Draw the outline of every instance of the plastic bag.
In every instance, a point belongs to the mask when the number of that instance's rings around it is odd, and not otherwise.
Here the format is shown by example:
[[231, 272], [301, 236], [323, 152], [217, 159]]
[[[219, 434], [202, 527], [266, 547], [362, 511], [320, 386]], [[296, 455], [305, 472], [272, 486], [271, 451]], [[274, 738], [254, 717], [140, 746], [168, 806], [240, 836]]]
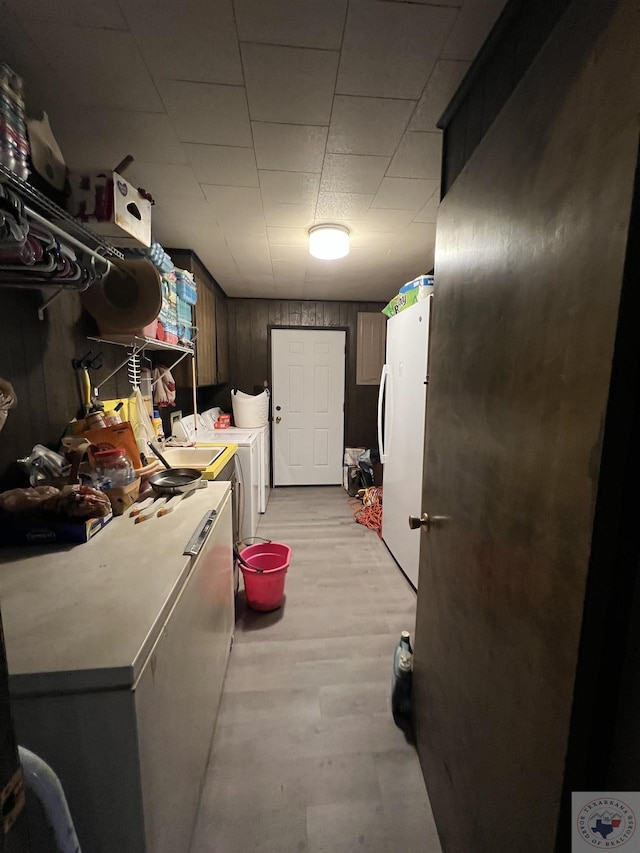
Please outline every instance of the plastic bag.
[[40, 444], [36, 444], [28, 457], [19, 461], [28, 475], [31, 486], [35, 486], [68, 477], [71, 469], [71, 465], [64, 456]]
[[129, 413], [130, 422], [134, 432], [138, 449], [141, 454], [147, 454], [148, 450], [148, 442], [155, 442], [157, 438], [140, 388], [136, 387], [129, 399]]

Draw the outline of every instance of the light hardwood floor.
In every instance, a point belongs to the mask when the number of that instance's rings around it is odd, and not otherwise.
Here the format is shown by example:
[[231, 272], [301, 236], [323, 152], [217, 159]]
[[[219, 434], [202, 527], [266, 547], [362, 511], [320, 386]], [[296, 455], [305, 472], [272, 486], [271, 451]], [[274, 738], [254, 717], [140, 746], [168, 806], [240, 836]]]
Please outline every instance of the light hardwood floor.
[[257, 533], [292, 546], [292, 559], [286, 582], [286, 602], [282, 609], [270, 614], [258, 614], [240, 605], [234, 647], [231, 655], [194, 837], [191, 853], [381, 853], [441, 853], [416, 753], [393, 723], [390, 710], [391, 659], [402, 628], [414, 630], [415, 596], [377, 535], [354, 522], [345, 491], [337, 487], [275, 489]]

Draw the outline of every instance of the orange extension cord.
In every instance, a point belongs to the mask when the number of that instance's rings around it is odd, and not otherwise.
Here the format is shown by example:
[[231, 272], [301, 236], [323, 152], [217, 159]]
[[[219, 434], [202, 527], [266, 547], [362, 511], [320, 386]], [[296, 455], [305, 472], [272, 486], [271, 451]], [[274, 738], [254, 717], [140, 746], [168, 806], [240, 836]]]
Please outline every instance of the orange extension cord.
[[363, 490], [362, 506], [354, 511], [354, 520], [370, 529], [380, 533], [382, 526], [382, 487], [371, 487]]

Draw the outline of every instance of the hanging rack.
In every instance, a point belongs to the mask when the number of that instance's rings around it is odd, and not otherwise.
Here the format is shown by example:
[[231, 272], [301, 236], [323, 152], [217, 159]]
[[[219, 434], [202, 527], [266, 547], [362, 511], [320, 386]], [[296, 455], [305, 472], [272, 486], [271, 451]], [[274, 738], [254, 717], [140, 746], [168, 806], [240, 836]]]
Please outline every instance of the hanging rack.
[[60, 207], [26, 181], [15, 174], [4, 165], [0, 163], [0, 181], [6, 184], [18, 194], [26, 205], [33, 211], [38, 213], [46, 218], [47, 228], [54, 221], [59, 223], [65, 235], [77, 234], [83, 246], [92, 247], [108, 256], [124, 259], [122, 251], [110, 244], [92, 231], [82, 222], [72, 217], [67, 211]]
[[90, 230], [84, 223], [74, 218], [21, 177], [15, 174], [4, 165], [0, 163], [0, 182], [14, 191], [21, 200], [26, 217], [52, 233], [63, 244], [73, 248], [85, 257], [90, 267], [89, 282], [84, 276], [76, 280], [51, 277], [37, 274], [43, 272], [34, 267], [30, 275], [28, 267], [4, 267], [10, 272], [17, 272], [22, 276], [0, 282], [0, 286], [23, 288], [43, 286], [55, 287], [57, 291], [38, 308], [38, 317], [43, 321], [45, 310], [67, 289], [79, 292], [85, 290], [109, 272], [112, 263], [106, 256], [123, 259], [123, 253]]
[[[64, 243], [71, 246], [82, 253], [88, 256], [93, 262], [93, 264], [104, 268], [98, 271], [100, 277], [105, 275], [112, 269], [112, 263], [103, 255], [87, 246], [64, 230], [42, 216], [25, 204], [24, 207], [27, 217], [49, 230], [59, 238]], [[86, 289], [87, 285], [79, 289]]]

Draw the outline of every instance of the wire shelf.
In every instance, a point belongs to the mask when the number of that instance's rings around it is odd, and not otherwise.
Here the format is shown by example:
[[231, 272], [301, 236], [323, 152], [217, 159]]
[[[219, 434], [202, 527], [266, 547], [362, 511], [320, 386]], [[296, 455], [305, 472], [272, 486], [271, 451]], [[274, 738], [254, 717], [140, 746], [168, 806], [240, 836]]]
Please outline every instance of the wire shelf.
[[27, 182], [0, 164], [0, 182], [7, 184], [21, 197], [24, 202], [35, 209], [37, 213], [49, 219], [73, 237], [74, 236], [86, 242], [89, 248], [106, 255], [123, 259], [124, 254], [92, 231], [83, 223], [75, 219], [68, 213]]
[[89, 336], [89, 340], [91, 340], [102, 343], [108, 343], [127, 347], [135, 351], [152, 350], [167, 350], [192, 355], [194, 354], [194, 349], [177, 344], [172, 344], [152, 338], [122, 334], [123, 335], [113, 335], [105, 336]]

